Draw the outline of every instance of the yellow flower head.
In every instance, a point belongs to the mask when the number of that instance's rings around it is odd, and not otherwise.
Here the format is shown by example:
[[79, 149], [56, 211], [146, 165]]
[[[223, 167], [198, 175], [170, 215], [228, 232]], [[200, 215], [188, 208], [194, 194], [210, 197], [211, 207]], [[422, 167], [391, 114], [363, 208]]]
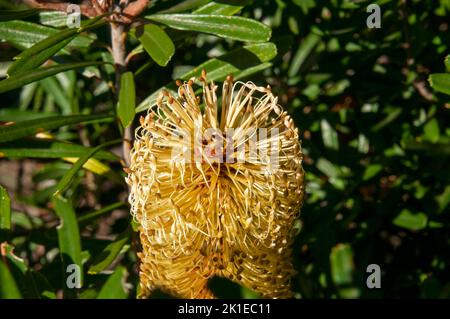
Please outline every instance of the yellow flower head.
[[172, 96], [167, 90], [158, 97], [155, 109], [151, 108], [145, 118], [141, 117], [141, 126], [137, 129], [127, 181], [130, 186], [131, 213], [139, 224], [142, 252], [138, 254], [140, 259], [141, 297], [146, 297], [155, 287], [182, 298], [208, 298], [213, 296], [207, 286], [208, 279], [216, 275], [224, 277], [243, 285], [269, 298], [291, 297], [290, 281], [294, 271], [291, 261], [291, 247], [295, 233], [294, 224], [303, 200], [304, 192], [301, 145], [292, 119], [281, 108], [269, 87], [260, 87], [250, 82], [235, 82], [229, 76], [224, 82], [221, 96], [217, 97], [217, 86], [207, 81], [204, 71], [199, 80], [203, 83], [202, 99], [193, 92], [194, 78], [184, 83], [177, 81], [179, 96]]

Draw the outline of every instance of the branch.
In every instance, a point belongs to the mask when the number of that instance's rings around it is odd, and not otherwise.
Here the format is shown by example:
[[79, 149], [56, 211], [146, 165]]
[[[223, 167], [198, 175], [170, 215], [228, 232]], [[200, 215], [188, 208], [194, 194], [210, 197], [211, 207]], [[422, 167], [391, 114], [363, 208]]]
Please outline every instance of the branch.
[[[58, 11], [67, 12], [69, 6], [74, 4], [67, 2], [59, 3], [47, 2], [43, 2], [36, 0], [22, 0], [26, 5], [32, 8], [36, 8], [38, 9]], [[80, 5], [80, 11], [82, 15], [89, 17], [94, 17], [98, 15], [98, 12], [92, 4], [86, 4], [84, 3]]]

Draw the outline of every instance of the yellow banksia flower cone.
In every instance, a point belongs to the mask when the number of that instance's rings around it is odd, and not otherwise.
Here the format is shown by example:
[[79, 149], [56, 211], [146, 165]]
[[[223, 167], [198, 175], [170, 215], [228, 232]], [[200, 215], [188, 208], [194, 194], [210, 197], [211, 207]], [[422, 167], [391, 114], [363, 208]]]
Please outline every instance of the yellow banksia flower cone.
[[150, 108], [146, 117], [141, 117], [141, 126], [137, 129], [127, 181], [130, 186], [131, 213], [140, 226], [141, 251], [138, 255], [140, 260], [140, 297], [146, 297], [157, 288], [180, 298], [215, 298], [207, 285], [212, 276], [225, 277], [268, 298], [292, 298], [290, 283], [294, 270], [291, 260], [292, 245], [296, 231], [295, 224], [304, 196], [304, 178], [300, 140], [292, 119], [281, 108], [269, 87], [260, 87], [250, 82], [234, 82], [230, 75], [224, 82], [221, 96], [216, 96], [217, 86], [206, 81], [206, 75], [204, 71], [199, 79], [203, 86], [203, 93], [197, 97], [193, 88], [195, 78], [183, 83], [177, 81], [179, 95], [175, 96], [166, 91], [161, 93], [154, 108]]

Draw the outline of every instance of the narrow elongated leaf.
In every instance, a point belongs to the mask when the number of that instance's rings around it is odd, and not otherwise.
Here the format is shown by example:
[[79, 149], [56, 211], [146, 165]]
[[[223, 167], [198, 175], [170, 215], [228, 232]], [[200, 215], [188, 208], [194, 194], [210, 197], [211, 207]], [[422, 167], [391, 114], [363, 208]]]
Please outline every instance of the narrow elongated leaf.
[[[30, 70], [39, 66], [49, 59], [49, 58], [53, 56], [63, 48], [75, 38], [75, 34], [69, 37], [69, 38], [62, 40], [56, 44], [38, 53], [31, 57], [27, 58], [21, 58], [12, 63], [8, 69], [7, 72], [8, 75], [11, 76], [27, 70]], [[32, 49], [33, 47], [29, 49], [28, 50]]]
[[91, 122], [111, 119], [112, 117], [108, 115], [72, 115], [68, 116], [58, 116], [41, 119], [30, 120], [21, 122], [6, 126], [0, 126], [0, 143], [6, 142], [22, 138], [27, 136], [31, 136], [43, 131], [50, 130], [64, 126], [86, 122]]
[[158, 14], [156, 15], [146, 16], [146, 19], [167, 25], [172, 28], [183, 30], [187, 30], [201, 32], [216, 35], [220, 37], [243, 41], [263, 42], [269, 40], [271, 36], [271, 29], [262, 23], [254, 20], [241, 17], [236, 17], [220, 15], [196, 14]]
[[277, 53], [277, 50], [275, 44], [269, 42], [267, 43], [254, 44], [243, 46], [243, 47], [232, 51], [222, 56], [211, 59], [181, 76], [181, 78], [186, 80], [192, 77], [199, 77], [203, 68], [207, 73], [208, 80], [213, 81], [224, 79], [226, 76], [231, 74], [236, 77], [239, 73], [256, 66], [260, 65], [261, 63], [269, 61], [275, 57]]
[[7, 265], [3, 262], [2, 258], [0, 258], [0, 299], [21, 299], [22, 297], [17, 285]]
[[0, 93], [1, 93], [21, 87], [25, 85], [42, 79], [59, 73], [74, 69], [81, 68], [103, 64], [103, 62], [79, 62], [75, 63], [71, 63], [63, 64], [47, 67], [39, 68], [35, 70], [28, 72], [18, 74], [10, 77], [0, 82]]
[[[20, 49], [24, 49], [29, 48], [38, 42], [46, 39], [46, 38], [59, 32], [60, 30], [34, 23], [26, 21], [15, 20], [13, 21], [0, 22], [0, 39], [9, 42]], [[76, 47], [87, 47], [92, 43], [95, 38], [91, 35], [81, 35], [72, 41], [71, 46]]]
[[4, 21], [17, 20], [23, 19], [33, 15], [39, 12], [37, 9], [21, 10], [6, 10], [2, 9], [4, 10], [0, 10], [0, 21]]
[[123, 248], [130, 239], [131, 233], [131, 228], [129, 228], [119, 235], [116, 240], [115, 240], [105, 247], [105, 248], [93, 261], [91, 266], [88, 271], [89, 274], [97, 274], [101, 272], [107, 268], [117, 257], [122, 250], [123, 253]]
[[153, 24], [146, 24], [146, 25], [136, 28], [132, 33], [141, 43], [146, 51], [150, 56], [158, 65], [162, 66], [166, 66], [172, 57], [175, 51], [175, 47], [173, 42], [164, 30], [158, 26]]
[[127, 274], [126, 268], [122, 266], [118, 266], [114, 272], [108, 279], [98, 294], [97, 299], [124, 299], [127, 297], [128, 293], [124, 285]]
[[1, 242], [7, 239], [9, 232], [11, 228], [11, 208], [9, 195], [7, 191], [4, 187], [0, 185], [0, 242]]
[[94, 148], [88, 151], [82, 156], [81, 156], [67, 173], [62, 178], [57, 185], [55, 195], [62, 194], [69, 186], [74, 177], [87, 161], [103, 148], [114, 144], [119, 142], [117, 141], [110, 141]]
[[[19, 141], [8, 142], [0, 145], [0, 158], [4, 157], [7, 158], [79, 158], [92, 148], [87, 147], [80, 145], [62, 142], [47, 140], [21, 140]], [[101, 150], [92, 157], [101, 160], [106, 160], [115, 161], [119, 160], [119, 157], [108, 151]]]
[[128, 127], [133, 121], [135, 114], [136, 101], [135, 103], [136, 96], [135, 89], [134, 77], [132, 72], [125, 72], [121, 77], [121, 83], [119, 96], [119, 100], [117, 108], [117, 113], [123, 127]]
[[302, 42], [294, 56], [288, 72], [289, 77], [297, 76], [300, 69], [306, 60], [316, 48], [321, 41], [321, 37], [311, 32]]
[[42, 64], [58, 52], [74, 39], [80, 33], [100, 26], [104, 24], [104, 22], [98, 23], [98, 18], [87, 21], [81, 28], [66, 28], [55, 34], [48, 37], [22, 52], [18, 56], [14, 57], [16, 61], [8, 68], [7, 75], [12, 75], [36, 68]]
[[[77, 265], [82, 270], [81, 243], [80, 234], [75, 212], [70, 202], [61, 196], [54, 196], [52, 201], [56, 213], [60, 220], [60, 224], [57, 228], [58, 239], [60, 254], [63, 262], [64, 272], [67, 270], [67, 266], [72, 265]], [[81, 270], [80, 275], [80, 281], [82, 284], [83, 278], [83, 273]]]
[[127, 205], [123, 202], [118, 202], [113, 204], [112, 204], [95, 211], [87, 213], [83, 215], [78, 218], [78, 222], [81, 224], [86, 223], [99, 217], [115, 209], [120, 208]]

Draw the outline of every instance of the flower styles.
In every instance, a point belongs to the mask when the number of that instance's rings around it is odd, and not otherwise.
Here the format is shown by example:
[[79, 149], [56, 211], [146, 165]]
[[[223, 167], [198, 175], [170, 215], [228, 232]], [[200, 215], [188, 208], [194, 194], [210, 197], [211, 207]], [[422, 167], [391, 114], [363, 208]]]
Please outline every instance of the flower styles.
[[142, 250], [138, 255], [140, 259], [141, 297], [146, 297], [155, 287], [181, 298], [213, 298], [213, 294], [207, 287], [208, 279], [216, 275], [227, 278], [269, 298], [293, 297], [289, 283], [295, 271], [291, 262], [292, 245], [295, 234], [294, 225], [304, 198], [304, 173], [302, 167], [302, 156], [298, 133], [291, 118], [281, 108], [269, 87], [260, 87], [250, 82], [234, 82], [230, 75], [224, 82], [221, 97], [217, 97], [217, 85], [207, 83], [205, 71], [199, 79], [203, 86], [202, 99], [193, 90], [194, 79], [182, 83], [178, 81], [178, 97], [166, 91], [160, 93], [155, 107], [150, 109], [146, 117], [141, 117], [141, 126], [137, 129], [127, 181], [131, 189], [129, 198], [132, 215], [139, 224]]

